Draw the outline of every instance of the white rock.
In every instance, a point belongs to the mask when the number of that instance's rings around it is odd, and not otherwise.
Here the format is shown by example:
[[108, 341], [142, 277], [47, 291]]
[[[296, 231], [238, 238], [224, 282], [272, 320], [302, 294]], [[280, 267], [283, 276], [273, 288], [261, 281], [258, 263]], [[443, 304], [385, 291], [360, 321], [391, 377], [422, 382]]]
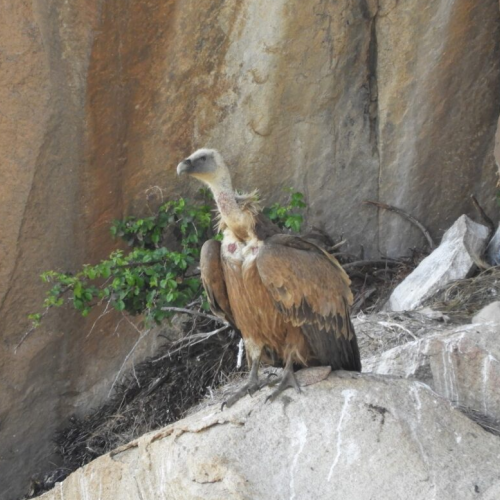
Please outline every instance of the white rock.
[[495, 301], [486, 306], [479, 311], [472, 319], [472, 323], [500, 323], [500, 301]]
[[301, 394], [290, 391], [271, 404], [263, 402], [268, 390], [252, 398], [245, 398], [229, 410], [221, 412], [218, 406], [208, 408], [160, 431], [151, 433], [109, 455], [103, 456], [75, 472], [53, 490], [42, 496], [43, 500], [202, 500], [308, 500], [330, 500], [334, 498], [354, 500], [430, 500], [477, 500], [479, 492], [496, 492], [500, 485], [498, 471], [500, 440], [480, 428], [421, 382], [336, 373], [322, 382], [305, 388]]
[[476, 223], [463, 214], [444, 235], [440, 246], [420, 263], [418, 267], [394, 290], [387, 304], [387, 309], [395, 311], [413, 310], [421, 305], [423, 301], [444, 286], [454, 280], [465, 278], [474, 264], [474, 257], [479, 257], [485, 247], [488, 234], [488, 229], [484, 226]]
[[500, 335], [498, 326], [473, 324], [471, 325], [462, 325], [430, 337], [420, 339], [389, 350], [380, 355], [363, 360], [363, 367], [365, 371], [377, 374], [391, 375], [417, 379], [427, 384], [439, 394], [456, 404], [473, 409], [500, 422], [500, 393], [498, 389], [500, 385]]

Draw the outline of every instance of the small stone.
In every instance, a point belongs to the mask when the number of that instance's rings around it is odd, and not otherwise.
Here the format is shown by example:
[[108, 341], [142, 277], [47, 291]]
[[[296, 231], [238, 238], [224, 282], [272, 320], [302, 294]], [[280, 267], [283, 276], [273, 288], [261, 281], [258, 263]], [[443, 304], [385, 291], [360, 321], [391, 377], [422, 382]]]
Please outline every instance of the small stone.
[[305, 368], [300, 370], [295, 374], [298, 382], [300, 386], [304, 387], [310, 385], [320, 382], [326, 379], [331, 372], [332, 371], [330, 366], [322, 366], [318, 367]]

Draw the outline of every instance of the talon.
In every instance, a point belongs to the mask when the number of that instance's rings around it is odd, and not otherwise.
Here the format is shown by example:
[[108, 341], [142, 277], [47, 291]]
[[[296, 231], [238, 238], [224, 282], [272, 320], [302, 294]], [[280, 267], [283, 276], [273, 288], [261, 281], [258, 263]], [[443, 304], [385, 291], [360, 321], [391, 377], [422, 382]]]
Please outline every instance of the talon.
[[[260, 388], [258, 381], [253, 383], [253, 381], [246, 384], [239, 390], [231, 394], [231, 396], [224, 402], [221, 408], [221, 412], [224, 405], [229, 408], [234, 405], [237, 401], [247, 395], [251, 397], [253, 393]], [[255, 386], [255, 391], [254, 389]]]
[[252, 396], [255, 392], [261, 388], [261, 384], [258, 379], [258, 369], [260, 358], [253, 360], [252, 366], [247, 383], [243, 385], [240, 389], [231, 394], [229, 398], [222, 404], [221, 412], [225, 405], [229, 408], [237, 402], [238, 400], [247, 395]]
[[[268, 396], [266, 397], [265, 404], [269, 401], [274, 401], [277, 397], [280, 394], [288, 388], [295, 388], [299, 394], [302, 392], [293, 371], [293, 365], [291, 361], [288, 361], [283, 372], [283, 374], [279, 382], [279, 386]], [[267, 385], [275, 385], [278, 381], [277, 380]]]

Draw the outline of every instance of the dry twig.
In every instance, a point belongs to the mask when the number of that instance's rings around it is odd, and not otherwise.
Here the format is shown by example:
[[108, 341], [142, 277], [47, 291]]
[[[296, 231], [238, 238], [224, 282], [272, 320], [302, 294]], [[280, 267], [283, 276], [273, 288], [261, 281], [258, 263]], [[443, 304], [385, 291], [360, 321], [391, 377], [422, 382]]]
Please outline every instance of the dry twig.
[[490, 240], [494, 233], [496, 229], [496, 227], [494, 223], [490, 217], [489, 217], [481, 206], [478, 201], [474, 195], [470, 195], [472, 201], [481, 218], [489, 229], [488, 241]]
[[194, 310], [184, 308], [170, 307], [165, 307], [160, 310], [171, 312], [183, 313], [199, 317], [213, 321], [223, 324], [226, 324], [221, 318]]
[[362, 203], [365, 204], [369, 204], [385, 210], [391, 211], [401, 216], [406, 219], [418, 228], [422, 233], [426, 239], [428, 243], [429, 247], [431, 251], [435, 248], [435, 244], [429, 232], [421, 222], [411, 215], [400, 209], [391, 205], [380, 202], [367, 200]]
[[381, 259], [383, 260], [362, 260], [349, 263], [343, 264], [344, 269], [349, 269], [357, 267], [376, 267], [378, 268], [388, 266], [397, 266], [403, 264], [398, 261], [392, 260]]

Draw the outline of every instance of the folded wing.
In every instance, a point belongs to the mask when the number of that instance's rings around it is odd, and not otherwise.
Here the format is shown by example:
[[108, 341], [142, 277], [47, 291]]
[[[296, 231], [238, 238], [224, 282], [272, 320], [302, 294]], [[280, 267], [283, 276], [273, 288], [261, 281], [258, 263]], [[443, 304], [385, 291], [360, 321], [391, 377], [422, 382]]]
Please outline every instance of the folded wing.
[[209, 240], [204, 243], [201, 251], [200, 260], [201, 279], [207, 295], [212, 312], [216, 315], [235, 327], [235, 323], [229, 302], [225, 280], [221, 262], [221, 242], [214, 240]]
[[361, 370], [360, 356], [356, 338], [349, 314], [349, 307], [352, 302], [349, 278], [336, 259], [331, 256], [312, 242], [290, 235], [278, 234], [266, 239], [257, 257], [257, 267], [263, 283], [272, 295], [277, 309], [285, 318], [295, 326], [300, 326], [308, 341], [314, 355], [321, 364], [330, 364], [333, 369]]

